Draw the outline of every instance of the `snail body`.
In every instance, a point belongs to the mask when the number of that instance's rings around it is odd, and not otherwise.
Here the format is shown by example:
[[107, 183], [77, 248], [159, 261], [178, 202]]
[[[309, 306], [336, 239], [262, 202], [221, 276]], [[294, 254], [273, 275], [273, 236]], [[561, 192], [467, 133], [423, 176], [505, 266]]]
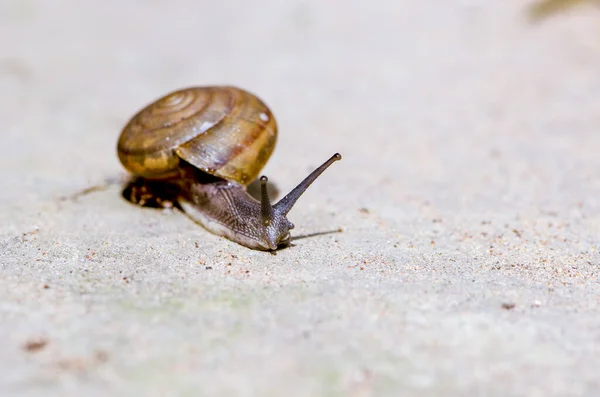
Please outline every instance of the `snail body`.
[[261, 177], [261, 201], [256, 200], [246, 192], [247, 185], [255, 180], [273, 152], [277, 138], [277, 124], [271, 111], [257, 96], [238, 88], [226, 86], [193, 87], [172, 92], [150, 104], [138, 112], [123, 129], [117, 145], [118, 156], [124, 167], [135, 176], [149, 180], [163, 180], [178, 187], [176, 200], [187, 215], [211, 232], [253, 249], [272, 250], [291, 241], [290, 231], [295, 226], [285, 217], [302, 193], [326, 168], [342, 156], [336, 154], [310, 174], [306, 179], [276, 204], [271, 205], [267, 190], [267, 177]]

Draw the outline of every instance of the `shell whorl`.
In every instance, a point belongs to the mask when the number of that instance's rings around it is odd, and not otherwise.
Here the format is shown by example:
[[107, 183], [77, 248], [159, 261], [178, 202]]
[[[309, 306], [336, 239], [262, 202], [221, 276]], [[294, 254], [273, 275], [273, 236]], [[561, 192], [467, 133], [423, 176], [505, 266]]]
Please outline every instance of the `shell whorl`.
[[119, 157], [124, 166], [133, 174], [149, 178], [166, 178], [178, 175], [180, 159], [212, 175], [246, 184], [255, 179], [268, 160], [276, 143], [277, 127], [276, 122], [270, 110], [261, 100], [252, 94], [237, 87], [194, 87], [175, 91], [159, 99], [138, 112], [123, 129], [118, 144]]

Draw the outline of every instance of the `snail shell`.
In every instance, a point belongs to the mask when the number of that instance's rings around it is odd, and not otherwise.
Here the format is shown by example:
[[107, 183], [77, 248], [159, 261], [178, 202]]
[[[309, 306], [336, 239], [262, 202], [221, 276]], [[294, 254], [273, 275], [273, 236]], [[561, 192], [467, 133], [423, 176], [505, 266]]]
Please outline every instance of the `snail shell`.
[[277, 126], [275, 118], [268, 107], [256, 96], [239, 88], [227, 86], [214, 86], [210, 87], [193, 87], [172, 92], [152, 103], [138, 112], [125, 126], [118, 141], [118, 157], [127, 170], [136, 175], [151, 179], [163, 179], [178, 176], [180, 161], [184, 161], [205, 172], [223, 179], [235, 181], [245, 185], [255, 180], [273, 152], [277, 137]]

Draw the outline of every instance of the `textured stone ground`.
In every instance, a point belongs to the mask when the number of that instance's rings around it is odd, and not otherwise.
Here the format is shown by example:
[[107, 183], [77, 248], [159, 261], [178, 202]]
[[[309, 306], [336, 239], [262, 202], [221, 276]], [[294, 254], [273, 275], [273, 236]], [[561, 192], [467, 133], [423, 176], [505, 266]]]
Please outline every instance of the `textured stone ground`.
[[[592, 1], [532, 23], [528, 1], [241, 1], [159, 1], [97, 2], [13, 0], [0, 2], [0, 175], [5, 187], [0, 190], [0, 394], [8, 396], [123, 396], [144, 395], [329, 396], [470, 395], [575, 396], [600, 394], [600, 256], [597, 249], [600, 232], [600, 11]], [[290, 215], [300, 235], [343, 228], [343, 232], [301, 239], [275, 256], [249, 250], [207, 233], [180, 213], [138, 208], [121, 199], [119, 183], [75, 198], [69, 196], [106, 180], [118, 181], [125, 175], [114, 152], [120, 128], [137, 109], [164, 93], [185, 85], [234, 84], [256, 92], [270, 105], [280, 124], [280, 142], [264, 172], [285, 192], [336, 150], [345, 155], [303, 197]]]

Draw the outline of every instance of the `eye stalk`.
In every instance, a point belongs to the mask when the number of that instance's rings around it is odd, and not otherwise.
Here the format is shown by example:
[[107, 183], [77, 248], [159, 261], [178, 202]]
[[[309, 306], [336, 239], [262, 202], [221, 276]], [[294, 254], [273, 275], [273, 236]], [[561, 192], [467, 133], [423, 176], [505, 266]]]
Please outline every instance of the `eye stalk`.
[[268, 190], [267, 186], [268, 178], [265, 176], [261, 176], [260, 180], [261, 184], [261, 215], [262, 221], [265, 227], [267, 227], [272, 224], [272, 220], [274, 219], [274, 211], [273, 207], [270, 202], [268, 194]]
[[290, 240], [289, 231], [294, 228], [293, 224], [287, 220], [286, 216], [300, 197], [315, 180], [332, 164], [337, 161], [341, 160], [342, 156], [338, 153], [336, 153], [311, 173], [289, 193], [273, 206], [269, 201], [267, 186], [268, 179], [265, 175], [260, 178], [261, 186], [261, 220], [264, 226], [264, 238], [269, 250], [275, 250], [279, 244]]

